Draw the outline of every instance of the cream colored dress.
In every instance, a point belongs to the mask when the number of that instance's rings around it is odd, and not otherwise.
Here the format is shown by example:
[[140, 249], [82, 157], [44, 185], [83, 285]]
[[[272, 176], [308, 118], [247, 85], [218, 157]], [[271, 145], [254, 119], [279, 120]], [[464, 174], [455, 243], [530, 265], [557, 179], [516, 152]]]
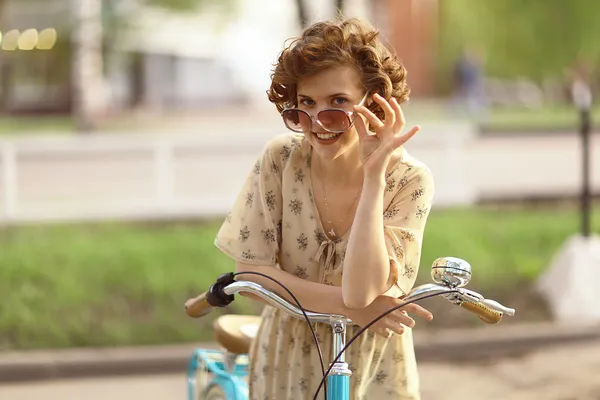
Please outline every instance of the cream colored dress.
[[[250, 173], [231, 212], [223, 223], [215, 241], [217, 247], [237, 261], [282, 269], [300, 278], [331, 285], [341, 286], [344, 258], [349, 232], [335, 241], [325, 235], [312, 194], [310, 167], [312, 148], [302, 135], [290, 134], [277, 137], [269, 142]], [[322, 375], [317, 352], [310, 330], [305, 321], [296, 319], [270, 306], [265, 306], [262, 323], [250, 353], [251, 363], [249, 370], [250, 400], [268, 400], [312, 399]], [[390, 265], [398, 283], [386, 293], [391, 296], [400, 296], [410, 290], [416, 278], [419, 265], [423, 232], [430, 209], [433, 193], [433, 181], [429, 169], [404, 151], [401, 158], [387, 175], [383, 215]], [[407, 329], [402, 336], [395, 335], [388, 339], [366, 332], [350, 346], [346, 359], [353, 373], [351, 380], [351, 400], [419, 400], [419, 383], [411, 330]], [[326, 369], [331, 358], [331, 331], [328, 325], [317, 324], [317, 333], [322, 349]], [[352, 326], [348, 331], [348, 340], [359, 330]]]

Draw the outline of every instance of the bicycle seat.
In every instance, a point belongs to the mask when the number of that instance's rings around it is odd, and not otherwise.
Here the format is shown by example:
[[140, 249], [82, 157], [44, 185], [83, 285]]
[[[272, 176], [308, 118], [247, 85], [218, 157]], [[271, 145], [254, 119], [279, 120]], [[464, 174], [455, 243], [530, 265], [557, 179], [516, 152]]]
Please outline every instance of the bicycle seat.
[[256, 336], [261, 319], [260, 316], [227, 314], [219, 317], [213, 323], [214, 336], [218, 343], [229, 352], [235, 354], [248, 354], [251, 342]]

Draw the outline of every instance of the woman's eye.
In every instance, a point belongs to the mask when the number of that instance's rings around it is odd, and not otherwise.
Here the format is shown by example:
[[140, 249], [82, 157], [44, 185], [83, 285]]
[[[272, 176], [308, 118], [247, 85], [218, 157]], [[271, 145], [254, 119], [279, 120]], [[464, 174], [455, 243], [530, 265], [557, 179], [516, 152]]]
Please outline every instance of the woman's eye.
[[348, 101], [347, 99], [340, 97], [333, 99], [333, 103], [336, 105], [343, 105], [347, 103]]
[[314, 101], [310, 99], [302, 99], [301, 101], [300, 99], [300, 104], [306, 106], [310, 106], [314, 105]]

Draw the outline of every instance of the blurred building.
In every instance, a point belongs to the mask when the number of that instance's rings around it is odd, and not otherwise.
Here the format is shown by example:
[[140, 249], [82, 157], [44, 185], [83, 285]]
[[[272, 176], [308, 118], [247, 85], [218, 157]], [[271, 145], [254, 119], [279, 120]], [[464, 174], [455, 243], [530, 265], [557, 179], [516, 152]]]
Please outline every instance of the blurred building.
[[438, 20], [438, 0], [372, 0], [372, 17], [374, 24], [384, 32], [408, 71], [408, 77], [412, 92], [411, 97], [431, 96], [435, 91], [435, 53], [437, 42]]
[[[104, 66], [106, 91], [112, 108], [119, 109], [141, 107], [149, 109], [169, 109], [203, 107], [244, 102], [263, 103], [271, 67], [286, 38], [299, 34], [295, 0], [238, 0], [236, 9], [228, 14], [218, 7], [209, 7], [197, 12], [177, 13], [157, 8], [141, 7], [136, 0], [105, 0], [104, 31]], [[56, 44], [50, 51], [11, 49], [0, 50], [0, 112], [70, 112], [72, 104], [71, 69], [70, 0], [0, 0], [0, 18], [3, 34], [16, 30], [22, 34], [25, 30], [54, 28], [59, 33]], [[433, 90], [433, 52], [435, 41], [437, 0], [347, 0], [345, 15], [370, 18], [383, 32], [408, 68], [413, 97], [431, 94]], [[305, 0], [311, 20], [330, 18], [334, 14], [333, 1]]]
[[0, 89], [1, 97], [0, 106], [2, 110], [11, 112], [26, 111], [61, 112], [68, 111], [70, 94], [69, 85], [70, 73], [68, 59], [69, 41], [59, 40], [51, 51], [31, 50], [19, 50], [18, 36], [30, 29], [41, 31], [47, 28], [53, 28], [60, 32], [68, 24], [68, 2], [57, 0], [1, 0], [0, 5], [0, 25], [2, 29], [2, 46], [0, 52]]
[[[106, 6], [118, 4], [118, 8], [106, 9], [104, 25], [105, 32], [104, 61], [105, 83], [111, 106], [117, 108], [127, 108], [139, 106], [154, 108], [168, 108], [204, 105], [208, 103], [239, 101], [239, 91], [231, 87], [232, 77], [227, 65], [219, 61], [215, 54], [215, 43], [209, 39], [222, 19], [209, 12], [185, 14], [178, 14], [157, 9], [136, 7], [135, 1], [119, 0], [119, 2], [105, 2]], [[5, 112], [70, 112], [72, 100], [71, 73], [71, 54], [73, 46], [70, 35], [70, 0], [3, 0], [0, 5], [2, 31], [6, 43], [6, 33], [21, 33], [33, 29], [40, 31], [49, 27], [55, 28], [59, 36], [56, 44], [51, 51], [12, 49], [7, 45], [0, 53], [0, 76], [1, 110]]]

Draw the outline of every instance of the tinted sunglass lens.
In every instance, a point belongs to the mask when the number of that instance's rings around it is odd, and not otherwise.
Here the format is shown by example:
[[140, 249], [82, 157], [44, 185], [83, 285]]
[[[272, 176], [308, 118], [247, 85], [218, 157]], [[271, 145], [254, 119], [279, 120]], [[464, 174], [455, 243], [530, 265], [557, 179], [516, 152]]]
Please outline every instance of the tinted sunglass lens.
[[305, 112], [298, 110], [287, 110], [282, 113], [283, 120], [286, 126], [290, 129], [294, 131], [301, 132], [306, 132], [310, 130], [310, 118]]
[[319, 113], [318, 118], [324, 128], [331, 131], [335, 131], [340, 132], [344, 131], [350, 127], [350, 121], [346, 113], [340, 110], [326, 110]]

